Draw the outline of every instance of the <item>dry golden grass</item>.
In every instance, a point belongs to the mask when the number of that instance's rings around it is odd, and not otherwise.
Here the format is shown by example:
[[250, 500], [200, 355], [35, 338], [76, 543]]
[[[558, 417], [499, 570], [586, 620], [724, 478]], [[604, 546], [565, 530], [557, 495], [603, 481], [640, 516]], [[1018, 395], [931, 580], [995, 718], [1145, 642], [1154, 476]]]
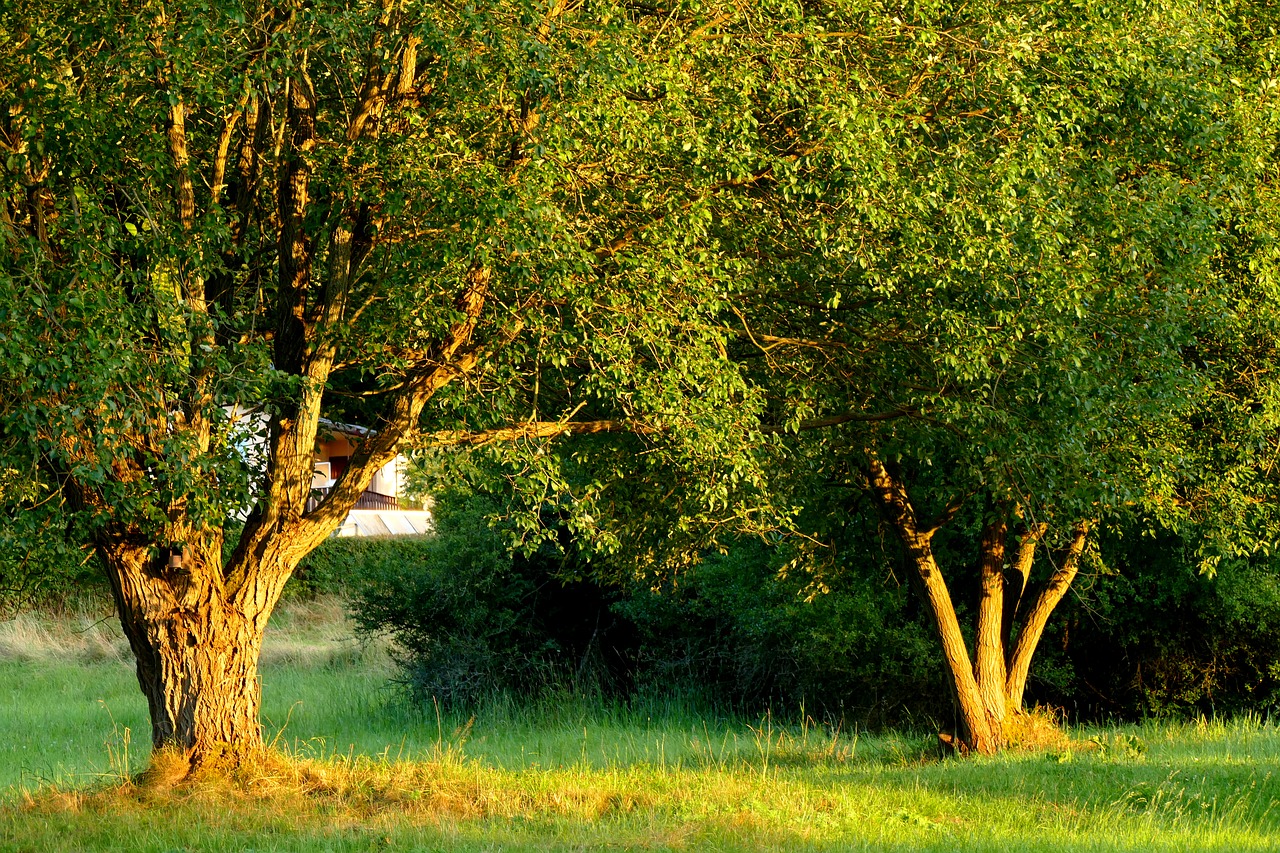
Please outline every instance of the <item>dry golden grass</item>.
[[124, 660], [130, 652], [115, 617], [108, 610], [81, 605], [64, 613], [25, 612], [0, 623], [0, 659], [31, 662], [60, 661], [94, 662], [108, 660]]
[[[131, 659], [131, 654], [114, 612], [107, 603], [82, 602], [58, 612], [26, 611], [0, 623], [0, 660], [35, 662], [55, 661], [88, 663]], [[281, 603], [273, 615], [264, 640], [261, 662], [266, 665], [284, 664], [305, 667], [327, 665], [359, 658], [367, 662], [385, 653], [385, 642], [358, 638], [344, 599], [337, 596], [321, 596], [304, 600], [287, 600]]]
[[[381, 820], [421, 821], [550, 818], [592, 821], [654, 806], [655, 797], [639, 790], [630, 773], [561, 771], [541, 779], [445, 757], [434, 761], [389, 762], [361, 757], [318, 760], [295, 759], [271, 751], [229, 772], [207, 771], [186, 775], [186, 762], [178, 755], [155, 754], [148, 769], [130, 780], [96, 789], [66, 790], [50, 787], [24, 795], [21, 809], [36, 814], [72, 812], [115, 813], [143, 808], [186, 806], [206, 814], [263, 812], [295, 815], [303, 819], [323, 814], [326, 821], [364, 823]], [[678, 789], [665, 792], [663, 799], [682, 798]]]
[[1031, 709], [1010, 714], [1003, 723], [1003, 731], [1008, 747], [1013, 750], [1031, 752], [1066, 752], [1089, 749], [1091, 744], [1071, 739], [1063, 723], [1062, 715], [1057, 709], [1038, 705]]
[[272, 617], [265, 635], [261, 661], [264, 665], [287, 664], [308, 667], [348, 660], [360, 652], [361, 644], [355, 634], [354, 624], [348, 614], [345, 600], [337, 596], [320, 596], [303, 600], [287, 600], [280, 603]]

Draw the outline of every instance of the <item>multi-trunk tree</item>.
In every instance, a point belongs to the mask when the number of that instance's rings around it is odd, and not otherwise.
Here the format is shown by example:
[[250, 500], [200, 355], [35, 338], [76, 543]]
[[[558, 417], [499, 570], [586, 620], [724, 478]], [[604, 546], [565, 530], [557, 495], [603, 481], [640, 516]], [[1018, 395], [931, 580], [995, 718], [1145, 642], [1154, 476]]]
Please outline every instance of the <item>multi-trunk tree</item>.
[[[1191, 4], [1082, 4], [1007, 7], [920, 5], [910, 11], [826, 6], [825, 37], [809, 36], [822, 69], [788, 76], [759, 72], [755, 100], [781, 99], [799, 157], [769, 173], [779, 191], [759, 192], [750, 212], [726, 212], [719, 236], [753, 262], [754, 289], [734, 305], [732, 357], [771, 400], [763, 419], [796, 431], [777, 489], [855, 488], [867, 490], [897, 537], [937, 630], [959, 717], [958, 746], [967, 751], [998, 751], [1008, 715], [1020, 710], [1032, 656], [1050, 613], [1077, 574], [1091, 525], [1116, 513], [1168, 519], [1179, 515], [1192, 468], [1186, 440], [1215, 380], [1190, 357], [1199, 333], [1231, 307], [1210, 266], [1221, 236], [1221, 206], [1238, 174], [1219, 48], [1229, 44], [1224, 20]], [[940, 531], [972, 536], [980, 578], [974, 630], [963, 630], [933, 543]]]
[[[1198, 364], [1193, 352], [1209, 328], [1235, 311], [1211, 263], [1223, 242], [1223, 206], [1249, 177], [1239, 167], [1241, 138], [1221, 52], [1230, 52], [1231, 23], [1217, 11], [1174, 4], [920, 4], [908, 10], [879, 4], [820, 3], [791, 18], [727, 13], [718, 30], [743, 52], [693, 50], [686, 61], [701, 78], [722, 83], [695, 108], [701, 117], [692, 150], [703, 162], [748, 162], [733, 190], [708, 197], [709, 231], [702, 242], [733, 259], [746, 286], [719, 316], [729, 360], [762, 408], [740, 440], [756, 468], [717, 483], [739, 522], [776, 520], [823, 501], [821, 489], [857, 488], [869, 493], [898, 539], [939, 634], [942, 664], [957, 700], [960, 749], [989, 753], [1003, 746], [1005, 721], [1020, 710], [1034, 652], [1049, 616], [1078, 573], [1091, 527], [1120, 513], [1169, 522], [1187, 514], [1187, 485], [1204, 476], [1204, 459], [1186, 451], [1221, 375]], [[933, 545], [939, 532], [973, 541], [980, 579], [974, 631], [964, 631]], [[632, 541], [690, 487], [644, 477], [627, 484], [620, 526]], [[607, 468], [636, 468], [612, 447], [595, 449]], [[601, 514], [620, 507], [601, 495]]]

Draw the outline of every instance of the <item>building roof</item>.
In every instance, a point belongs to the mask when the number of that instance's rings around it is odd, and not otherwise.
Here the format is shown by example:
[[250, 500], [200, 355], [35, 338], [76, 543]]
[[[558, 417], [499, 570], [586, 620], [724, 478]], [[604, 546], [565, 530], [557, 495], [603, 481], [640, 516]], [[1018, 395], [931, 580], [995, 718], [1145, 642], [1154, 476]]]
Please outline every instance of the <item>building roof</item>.
[[338, 422], [323, 417], [319, 419], [320, 435], [323, 436], [326, 431], [332, 434], [361, 437], [376, 435], [378, 431], [362, 426]]
[[344, 521], [340, 529], [333, 534], [342, 537], [396, 536], [405, 535], [424, 535], [432, 532], [434, 524], [429, 510], [352, 510]]

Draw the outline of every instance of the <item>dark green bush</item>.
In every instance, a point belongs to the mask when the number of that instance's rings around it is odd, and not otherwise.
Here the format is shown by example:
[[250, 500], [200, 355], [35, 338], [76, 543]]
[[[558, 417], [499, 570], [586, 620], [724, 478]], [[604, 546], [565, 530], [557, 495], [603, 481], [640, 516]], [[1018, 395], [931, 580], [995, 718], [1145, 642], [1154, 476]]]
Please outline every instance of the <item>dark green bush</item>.
[[286, 588], [287, 595], [304, 596], [328, 593], [343, 595], [353, 594], [366, 583], [368, 578], [391, 576], [403, 571], [412, 571], [424, 562], [434, 546], [430, 537], [402, 536], [373, 538], [359, 537], [336, 537], [327, 539], [301, 562]]
[[[808, 566], [786, 547], [748, 539], [661, 579], [627, 580], [624, 572], [580, 560], [569, 543], [514, 557], [488, 520], [495, 507], [484, 498], [469, 497], [440, 512], [438, 536], [419, 540], [331, 540], [310, 560], [304, 579], [318, 588], [352, 588], [357, 619], [365, 631], [390, 631], [402, 649], [405, 680], [419, 699], [466, 703], [499, 692], [530, 695], [552, 689], [669, 696], [727, 710], [805, 712], [867, 726], [950, 721], [953, 712], [933, 629], [895, 562], [893, 544], [857, 547], [869, 528], [853, 529], [842, 547], [825, 549], [823, 566]], [[1280, 702], [1280, 586], [1275, 567], [1265, 561], [1224, 563], [1215, 579], [1200, 575], [1187, 544], [1171, 534], [1159, 538], [1107, 536], [1101, 541], [1101, 564], [1084, 573], [1049, 625], [1034, 663], [1026, 701], [1055, 704], [1079, 719], [1131, 718], [1167, 713], [1271, 712]], [[961, 556], [973, 549], [960, 532], [939, 541], [962, 622], [968, 623], [977, 580]]]
[[1280, 574], [1272, 561], [1265, 559], [1225, 561], [1213, 578], [1202, 574], [1188, 544], [1169, 534], [1156, 537], [1106, 537], [1101, 545], [1108, 570], [1082, 581], [1073, 600], [1065, 603], [1050, 628], [1035, 673], [1039, 683], [1033, 686], [1041, 697], [1084, 718], [1201, 714], [1272, 713], [1280, 708]]
[[[493, 508], [477, 497], [439, 514], [437, 537], [400, 548], [388, 539], [386, 559], [368, 559], [349, 574], [364, 576], [353, 598], [356, 617], [364, 631], [389, 631], [403, 651], [404, 676], [415, 696], [464, 703], [497, 692], [528, 694], [563, 688], [612, 694], [678, 692], [697, 703], [738, 709], [801, 708], [863, 723], [900, 722], [906, 717], [947, 711], [945, 688], [932, 661], [932, 638], [912, 613], [913, 605], [905, 589], [851, 569], [827, 577], [821, 590], [806, 572], [780, 573], [780, 552], [756, 542], [741, 542], [726, 555], [714, 555], [661, 584], [617, 581], [617, 572], [593, 571], [568, 548], [512, 556], [486, 518]], [[320, 565], [330, 576], [341, 563], [335, 548]], [[612, 585], [596, 581], [596, 577], [613, 577]]]
[[532, 555], [510, 554], [500, 533], [487, 523], [493, 507], [481, 498], [469, 498], [456, 508], [439, 513], [437, 535], [400, 549], [396, 540], [387, 540], [387, 559], [366, 561], [354, 598], [355, 616], [363, 631], [388, 631], [400, 646], [406, 682], [415, 696], [457, 704], [501, 692], [529, 694], [551, 687], [608, 688], [614, 673], [624, 674], [613, 639], [622, 623], [610, 612], [610, 595], [598, 585], [570, 578], [564, 554], [548, 548]]
[[820, 585], [805, 571], [780, 572], [780, 553], [757, 542], [742, 542], [724, 555], [713, 555], [657, 589], [635, 589], [618, 607], [634, 622], [641, 637], [639, 678], [653, 685], [682, 685], [718, 705], [799, 710], [875, 725], [947, 713], [946, 686], [934, 661], [934, 642], [927, 629], [914, 615], [908, 589], [858, 570], [864, 563], [825, 573]]

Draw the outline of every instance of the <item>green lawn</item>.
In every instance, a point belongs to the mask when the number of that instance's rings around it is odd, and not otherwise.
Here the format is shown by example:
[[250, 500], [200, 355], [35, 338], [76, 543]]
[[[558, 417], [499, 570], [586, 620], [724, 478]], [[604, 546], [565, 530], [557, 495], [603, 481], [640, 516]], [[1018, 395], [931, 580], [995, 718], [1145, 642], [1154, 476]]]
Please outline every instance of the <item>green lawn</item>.
[[939, 760], [931, 754], [929, 736], [862, 736], [769, 720], [704, 720], [678, 708], [621, 709], [567, 699], [528, 707], [494, 706], [470, 720], [407, 709], [387, 686], [386, 657], [345, 643], [311, 645], [297, 637], [268, 654], [264, 672], [264, 717], [269, 737], [296, 760], [255, 769], [226, 784], [160, 792], [117, 783], [145, 763], [148, 739], [144, 707], [127, 663], [117, 658], [0, 660], [0, 792], [0, 850], [520, 850], [524, 849], [723, 850], [1280, 850], [1280, 729], [1258, 721], [1147, 726], [1075, 734], [1095, 744], [981, 760]]

